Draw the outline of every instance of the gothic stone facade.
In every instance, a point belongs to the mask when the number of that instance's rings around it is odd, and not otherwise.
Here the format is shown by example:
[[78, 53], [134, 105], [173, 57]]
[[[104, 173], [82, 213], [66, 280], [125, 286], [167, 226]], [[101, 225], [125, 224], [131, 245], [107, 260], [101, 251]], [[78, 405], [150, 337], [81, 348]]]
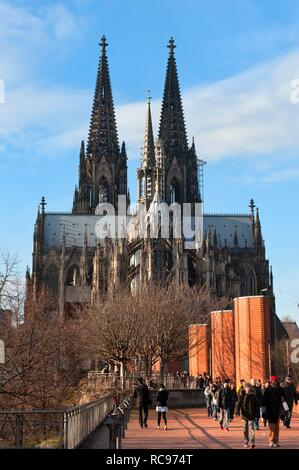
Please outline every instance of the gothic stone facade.
[[[107, 238], [101, 241], [95, 237], [96, 208], [99, 202], [112, 203], [117, 209], [118, 195], [125, 195], [129, 201], [127, 182], [127, 157], [125, 144], [119, 145], [108, 62], [106, 53], [107, 43], [103, 36], [87, 146], [82, 142], [80, 151], [79, 170], [79, 183], [75, 189], [72, 213], [46, 213], [44, 197], [39, 207], [34, 233], [34, 241], [32, 273], [27, 271], [27, 287], [34, 295], [45, 287], [55, 295], [61, 315], [65, 315], [69, 306], [75, 303], [90, 302], [122, 284], [135, 288], [144, 284], [172, 278], [177, 283], [206, 284], [218, 296], [229, 293], [232, 298], [244, 295], [257, 295], [264, 289], [272, 292], [272, 276], [266, 256], [259, 215], [251, 199], [249, 214], [204, 214], [204, 242], [200, 248], [186, 251], [182, 240], [170, 237], [166, 239], [134, 238], [117, 241]], [[197, 157], [194, 141], [189, 147], [187, 137], [174, 50], [174, 42], [171, 37], [168, 45], [169, 51], [158, 138], [154, 140], [152, 124], [150, 99], [148, 98], [146, 124], [140, 167], [137, 172], [138, 200], [150, 208], [152, 203], [159, 200], [169, 204], [173, 202], [194, 204], [202, 201], [198, 167], [200, 163]]]

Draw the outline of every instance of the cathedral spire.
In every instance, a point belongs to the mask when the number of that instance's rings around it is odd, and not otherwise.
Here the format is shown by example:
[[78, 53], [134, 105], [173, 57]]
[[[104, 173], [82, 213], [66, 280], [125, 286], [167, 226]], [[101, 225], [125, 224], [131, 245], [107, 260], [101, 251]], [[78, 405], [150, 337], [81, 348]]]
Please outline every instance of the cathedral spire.
[[256, 208], [256, 217], [254, 229], [254, 239], [256, 244], [260, 246], [262, 246], [263, 242], [262, 239], [261, 222], [260, 224], [259, 210], [260, 209]]
[[153, 168], [155, 163], [155, 156], [154, 139], [152, 122], [151, 111], [151, 99], [150, 92], [148, 92], [147, 108], [147, 112], [146, 125], [144, 137], [144, 142], [142, 154], [142, 168]]
[[84, 141], [82, 140], [80, 149], [80, 153], [79, 174], [79, 186], [80, 186], [85, 182], [86, 178], [86, 167], [85, 150]]
[[104, 155], [119, 154], [119, 148], [113, 100], [108, 61], [106, 53], [106, 48], [108, 45], [106, 41], [106, 37], [102, 36], [100, 45], [101, 47], [101, 54], [97, 77], [94, 99], [90, 125], [87, 151], [88, 155], [92, 154], [93, 156], [100, 157]]
[[174, 39], [171, 37], [168, 44], [169, 54], [164, 91], [160, 121], [159, 138], [163, 141], [165, 150], [168, 155], [173, 155], [177, 154], [179, 156], [184, 152], [188, 150], [188, 146], [184, 118], [183, 109], [180, 91], [176, 62], [174, 54], [174, 47], [175, 49]]

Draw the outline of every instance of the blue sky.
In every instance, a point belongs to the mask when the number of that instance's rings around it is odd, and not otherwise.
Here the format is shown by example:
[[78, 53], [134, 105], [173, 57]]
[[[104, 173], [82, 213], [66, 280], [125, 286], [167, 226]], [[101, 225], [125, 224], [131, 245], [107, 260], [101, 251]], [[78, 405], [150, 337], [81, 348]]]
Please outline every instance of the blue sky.
[[299, 194], [299, 105], [290, 102], [290, 83], [299, 76], [299, 2], [290, 0], [224, 0], [213, 1], [187, 0], [126, 0], [0, 1], [0, 78], [5, 84], [5, 103], [0, 103], [0, 209], [1, 221], [0, 244], [19, 254], [21, 273], [31, 261], [33, 225], [39, 200], [45, 194], [49, 210], [70, 210], [77, 171], [80, 140], [86, 139], [99, 54], [98, 40], [104, 32], [109, 42], [108, 52], [120, 142], [126, 140], [129, 157], [129, 183], [132, 195], [136, 194], [135, 175], [142, 143], [145, 115], [145, 97], [149, 88], [152, 94], [155, 132], [157, 128], [166, 67], [168, 38], [173, 35], [177, 45], [176, 53], [189, 139], [194, 135], [198, 152], [208, 163], [205, 169], [205, 209], [210, 212], [247, 212], [249, 200], [252, 196], [260, 210], [267, 254], [273, 267], [278, 313], [291, 315], [299, 320], [298, 234], [299, 228], [298, 206]]

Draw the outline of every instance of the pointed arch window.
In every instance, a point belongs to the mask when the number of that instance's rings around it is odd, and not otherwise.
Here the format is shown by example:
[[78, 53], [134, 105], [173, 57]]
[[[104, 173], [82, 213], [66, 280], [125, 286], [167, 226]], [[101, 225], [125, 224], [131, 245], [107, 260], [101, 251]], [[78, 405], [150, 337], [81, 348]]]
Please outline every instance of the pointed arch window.
[[67, 273], [67, 278], [66, 282], [67, 286], [77, 286], [79, 283], [79, 267], [75, 265], [75, 266], [70, 267]]
[[45, 275], [44, 281], [45, 281], [46, 288], [50, 291], [56, 293], [58, 292], [58, 288], [59, 278], [58, 269], [56, 265], [52, 264], [47, 268]]
[[105, 177], [103, 177], [100, 179], [99, 188], [99, 203], [107, 203], [108, 201], [108, 185], [107, 181]]

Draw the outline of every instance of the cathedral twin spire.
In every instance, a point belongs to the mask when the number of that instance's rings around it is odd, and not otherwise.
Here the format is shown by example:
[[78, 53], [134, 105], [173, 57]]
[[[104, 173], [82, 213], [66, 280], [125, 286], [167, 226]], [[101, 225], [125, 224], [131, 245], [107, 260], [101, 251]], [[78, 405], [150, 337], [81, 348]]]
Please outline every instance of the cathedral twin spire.
[[184, 118], [182, 102], [180, 91], [178, 75], [174, 52], [175, 46], [172, 36], [168, 43], [169, 54], [164, 91], [159, 131], [159, 137], [163, 142], [165, 150], [169, 156], [175, 154], [178, 156], [181, 155], [188, 150], [188, 145]]
[[87, 154], [93, 154], [97, 156], [112, 153], [119, 154], [119, 148], [113, 99], [108, 62], [106, 51], [107, 44], [105, 35], [103, 36], [100, 43], [101, 49], [101, 54], [96, 84], [93, 106], [88, 139]]
[[[89, 212], [93, 213], [99, 201], [104, 201], [117, 205], [117, 196], [121, 194], [127, 195], [127, 157], [123, 146], [120, 152], [118, 138], [108, 61], [106, 51], [107, 46], [106, 37], [102, 36], [100, 44], [101, 52], [97, 76], [87, 145], [86, 151], [82, 142], [80, 153], [79, 186], [75, 191], [73, 209], [73, 213], [82, 213]], [[186, 158], [191, 152], [188, 148], [188, 144], [176, 63], [174, 53], [175, 45], [172, 37], [168, 43], [169, 52], [158, 136], [166, 159], [167, 172], [171, 173], [171, 162], [175, 158], [188, 167], [180, 169], [180, 174], [171, 176], [174, 181], [166, 182], [170, 189], [172, 184], [177, 184], [177, 193], [182, 201], [188, 199], [187, 192], [188, 181], [183, 181], [180, 175], [195, 173]], [[151, 174], [140, 176], [144, 179], [144, 187], [148, 190], [148, 194], [152, 199], [154, 190], [156, 186], [154, 172], [156, 164], [154, 139], [151, 112], [150, 96], [148, 100], [146, 125], [142, 155], [142, 169], [152, 170]], [[166, 200], [170, 199], [170, 191], [166, 190], [164, 196]], [[159, 178], [167, 180], [167, 175], [161, 175], [161, 164]], [[196, 175], [191, 178], [196, 181]]]

